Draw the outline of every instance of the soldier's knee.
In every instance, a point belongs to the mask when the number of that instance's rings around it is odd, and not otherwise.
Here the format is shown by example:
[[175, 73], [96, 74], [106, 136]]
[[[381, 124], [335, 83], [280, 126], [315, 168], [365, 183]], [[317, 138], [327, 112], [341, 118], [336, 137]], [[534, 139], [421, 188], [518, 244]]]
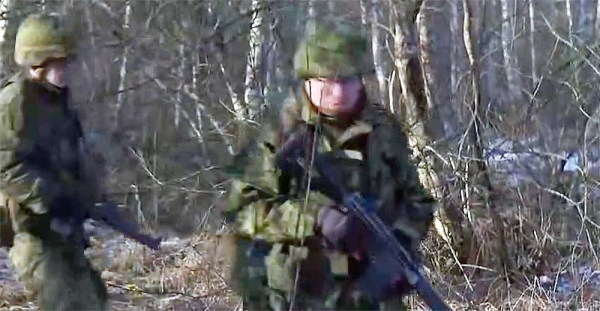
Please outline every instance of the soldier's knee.
[[19, 280], [26, 289], [33, 291], [37, 291], [38, 285], [41, 282], [38, 270], [43, 259], [44, 255], [42, 244], [39, 238], [27, 233], [17, 233], [14, 238], [14, 243], [9, 252], [9, 258], [13, 269], [16, 273]]

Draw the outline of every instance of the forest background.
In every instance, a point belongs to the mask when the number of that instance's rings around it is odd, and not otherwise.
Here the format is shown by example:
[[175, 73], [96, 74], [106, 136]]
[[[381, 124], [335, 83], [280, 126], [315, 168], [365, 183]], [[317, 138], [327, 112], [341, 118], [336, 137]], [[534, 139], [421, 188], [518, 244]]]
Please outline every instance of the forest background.
[[[72, 83], [74, 104], [81, 112], [85, 128], [108, 139], [111, 197], [150, 230], [186, 240], [170, 252], [131, 256], [122, 264], [108, 264], [106, 270], [124, 280], [111, 283], [114, 290], [124, 295], [123, 304], [132, 303], [130, 284], [136, 284], [136, 293], [148, 306], [175, 292], [181, 301], [218, 301], [226, 308], [235, 308], [237, 301], [218, 276], [227, 265], [208, 265], [207, 253], [216, 258], [214, 234], [223, 226], [217, 203], [224, 194], [228, 180], [221, 168], [230, 163], [233, 155], [253, 136], [266, 108], [280, 103], [294, 82], [292, 60], [294, 50], [309, 18], [335, 18], [352, 22], [369, 34], [375, 73], [365, 78], [371, 99], [383, 103], [406, 127], [423, 182], [443, 204], [434, 229], [423, 247], [428, 274], [438, 289], [457, 308], [493, 309], [518, 308], [592, 307], [597, 290], [583, 280], [582, 267], [594, 270], [598, 266], [600, 149], [599, 55], [600, 9], [598, 0], [202, 0], [2, 0], [0, 10], [0, 78], [7, 79], [16, 68], [13, 59], [14, 38], [20, 21], [30, 13], [42, 10], [66, 13], [78, 33], [79, 52]], [[146, 286], [123, 275], [150, 257], [152, 269], [138, 268]], [[568, 275], [573, 287], [566, 295], [557, 295], [559, 275]], [[173, 252], [184, 252], [204, 253], [194, 261], [174, 260]], [[180, 279], [165, 281], [167, 270], [177, 266]], [[149, 290], [148, 283], [160, 284], [159, 289]], [[209, 282], [219, 283], [213, 291]], [[416, 298], [412, 305], [423, 305]]]

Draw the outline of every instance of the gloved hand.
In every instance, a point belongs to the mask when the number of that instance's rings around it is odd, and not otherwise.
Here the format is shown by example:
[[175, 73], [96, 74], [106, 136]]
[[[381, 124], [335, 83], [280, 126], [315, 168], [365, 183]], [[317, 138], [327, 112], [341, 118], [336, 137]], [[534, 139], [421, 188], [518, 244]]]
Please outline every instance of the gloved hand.
[[320, 232], [326, 242], [328, 248], [338, 250], [348, 254], [354, 254], [363, 249], [363, 245], [366, 231], [362, 223], [352, 213], [344, 214], [334, 205], [324, 206], [319, 210], [317, 217], [317, 232]]
[[52, 218], [50, 224], [50, 229], [51, 229], [60, 236], [63, 240], [64, 241], [66, 241], [74, 235], [75, 229], [72, 222], [68, 221], [71, 219], [57, 218]]

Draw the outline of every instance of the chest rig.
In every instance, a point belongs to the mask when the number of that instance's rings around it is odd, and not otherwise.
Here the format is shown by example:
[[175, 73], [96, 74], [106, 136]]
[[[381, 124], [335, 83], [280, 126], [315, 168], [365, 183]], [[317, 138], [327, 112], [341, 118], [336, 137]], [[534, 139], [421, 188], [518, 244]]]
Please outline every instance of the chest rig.
[[25, 141], [31, 155], [42, 166], [70, 174], [75, 178], [79, 178], [80, 166], [79, 156], [80, 140], [82, 136], [82, 130], [80, 122], [75, 112], [68, 108], [68, 89], [52, 90], [39, 83], [25, 81], [23, 85], [24, 102], [21, 107], [22, 119], [24, 123], [22, 127], [21, 138]]
[[281, 169], [281, 175], [279, 179], [280, 194], [293, 197], [300, 197], [309, 190], [324, 191], [312, 162], [315, 156], [325, 160], [332, 172], [336, 174], [335, 179], [342, 181], [343, 185], [351, 192], [368, 193], [370, 186], [367, 156], [367, 140], [370, 129], [366, 124], [358, 124], [343, 130], [335, 129], [326, 125], [317, 125], [302, 123], [289, 135], [285, 139], [279, 155], [278, 165]]

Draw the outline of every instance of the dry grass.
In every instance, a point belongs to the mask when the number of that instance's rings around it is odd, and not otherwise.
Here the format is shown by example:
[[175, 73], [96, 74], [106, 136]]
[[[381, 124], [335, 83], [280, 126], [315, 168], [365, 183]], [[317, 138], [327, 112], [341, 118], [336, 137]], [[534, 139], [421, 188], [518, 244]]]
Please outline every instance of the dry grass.
[[[239, 304], [239, 299], [229, 291], [220, 272], [225, 270], [215, 256], [215, 241], [207, 236], [202, 235], [183, 240], [168, 240], [160, 251], [154, 252], [120, 237], [114, 237], [102, 243], [95, 240], [88, 254], [94, 265], [103, 271], [102, 276], [108, 285], [113, 310], [234, 310]], [[34, 307], [23, 288], [6, 272], [1, 279], [0, 306], [2, 310], [25, 310]], [[6, 254], [4, 253], [0, 260], [7, 268]]]
[[[95, 265], [103, 270], [103, 276], [109, 287], [113, 310], [237, 310], [241, 300], [227, 288], [223, 275], [228, 268], [222, 259], [215, 256], [217, 240], [207, 235], [200, 235], [190, 239], [169, 241], [160, 252], [152, 252], [121, 238], [113, 239], [103, 245], [95, 242], [90, 254]], [[464, 275], [455, 275], [436, 269], [427, 273], [454, 310], [556, 310], [575, 307], [578, 311], [600, 307], [597, 301], [597, 288], [584, 286], [566, 300], [560, 301], [543, 289], [533, 276], [522, 274], [520, 280], [509, 285], [494, 272], [486, 269], [484, 273], [477, 271], [485, 268], [463, 265]], [[3, 280], [0, 298], [2, 310], [25, 310], [35, 308], [17, 282]], [[440, 253], [445, 252], [437, 239], [431, 239], [427, 244], [426, 250], [438, 249]], [[411, 298], [410, 303], [414, 310], [428, 310], [418, 298]], [[430, 262], [434, 262], [436, 252], [431, 252]], [[449, 260], [448, 256], [442, 256], [441, 260]]]
[[[600, 284], [587, 283], [577, 271], [582, 263], [593, 269], [600, 269], [595, 253], [600, 231], [588, 223], [581, 229], [581, 219], [576, 211], [566, 203], [549, 196], [547, 191], [534, 185], [517, 188], [499, 188], [502, 200], [496, 203], [505, 229], [506, 246], [511, 262], [510, 278], [502, 275], [499, 259], [500, 248], [499, 237], [501, 233], [496, 231], [487, 212], [475, 205], [467, 212], [463, 226], [471, 229], [466, 242], [449, 244], [432, 234], [423, 246], [428, 276], [454, 310], [591, 310], [600, 308]], [[113, 310], [235, 310], [240, 308], [240, 299], [229, 288], [226, 283], [229, 256], [226, 249], [220, 248], [220, 240], [209, 234], [199, 234], [186, 239], [168, 239], [161, 251], [153, 252], [120, 236], [107, 237], [103, 241], [93, 240], [89, 255], [95, 266], [103, 271], [102, 276], [108, 284]], [[6, 253], [0, 253], [0, 310], [27, 310], [35, 307], [27, 295], [7, 270]], [[565, 273], [575, 287], [571, 293], [561, 295], [542, 286], [540, 278], [544, 276], [552, 277], [556, 272]], [[589, 219], [594, 219], [595, 196], [591, 192], [586, 199], [590, 205], [586, 213]], [[418, 297], [410, 297], [409, 302], [413, 310], [427, 310]]]

